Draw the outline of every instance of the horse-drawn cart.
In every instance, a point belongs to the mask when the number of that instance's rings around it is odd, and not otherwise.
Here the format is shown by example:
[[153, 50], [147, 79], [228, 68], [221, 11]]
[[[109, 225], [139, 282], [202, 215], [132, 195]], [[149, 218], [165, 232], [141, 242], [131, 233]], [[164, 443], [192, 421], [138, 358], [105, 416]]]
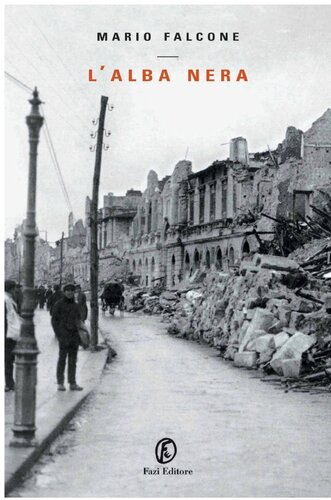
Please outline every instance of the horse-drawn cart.
[[121, 315], [123, 315], [124, 307], [124, 296], [123, 298], [124, 286], [120, 283], [116, 282], [112, 282], [105, 285], [104, 289], [100, 297], [102, 302], [102, 311], [106, 312], [108, 308], [110, 314], [114, 315], [116, 307], [121, 311]]

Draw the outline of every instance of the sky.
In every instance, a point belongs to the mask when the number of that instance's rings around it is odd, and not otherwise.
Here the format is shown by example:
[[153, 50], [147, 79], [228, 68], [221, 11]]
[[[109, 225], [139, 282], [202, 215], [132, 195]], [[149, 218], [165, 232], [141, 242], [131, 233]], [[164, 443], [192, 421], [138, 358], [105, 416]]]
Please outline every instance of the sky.
[[[105, 128], [112, 133], [103, 140], [110, 148], [103, 152], [99, 205], [102, 206], [103, 195], [111, 192], [122, 196], [130, 188], [145, 190], [148, 171], [153, 168], [161, 178], [171, 174], [177, 162], [186, 158], [192, 162], [194, 172], [205, 168], [214, 161], [228, 158], [230, 138], [241, 136], [247, 138], [249, 153], [275, 147], [283, 140], [288, 126], [295, 126], [304, 131], [330, 106], [331, 70], [331, 5], [258, 6], [156, 5], [46, 6], [10, 5], [5, 8], [5, 71], [30, 88], [38, 86], [48, 127], [76, 220], [84, 217], [85, 197], [91, 196], [95, 154], [88, 148], [97, 142], [89, 135], [97, 130], [91, 121], [99, 116], [100, 96], [105, 94], [115, 109], [107, 111]], [[25, 117], [30, 112], [29, 93], [7, 77], [5, 86], [5, 237], [12, 237], [16, 225], [24, 219], [26, 210], [29, 144]], [[39, 145], [37, 197], [37, 222], [42, 238], [46, 232], [50, 243], [59, 239], [63, 230], [67, 235], [69, 207], [62, 192], [42, 128]], [[248, 81], [187, 82], [186, 75], [187, 68], [214, 69], [218, 75], [221, 68], [229, 68], [233, 76], [241, 67], [246, 70]], [[186, 33], [239, 33], [239, 42], [199, 41], [163, 41], [163, 32], [180, 33], [185, 40]], [[132, 82], [109, 81], [113, 68], [121, 69], [124, 80], [129, 68], [139, 81], [142, 67], [152, 69], [155, 76], [165, 67], [172, 81]], [[123, 41], [123, 32], [151, 33], [152, 41]], [[121, 41], [97, 42], [97, 32], [120, 33]], [[99, 77], [97, 82], [88, 82], [89, 68]], [[175, 55], [179, 58], [156, 58], [161, 55]], [[102, 73], [97, 69], [106, 66]]]

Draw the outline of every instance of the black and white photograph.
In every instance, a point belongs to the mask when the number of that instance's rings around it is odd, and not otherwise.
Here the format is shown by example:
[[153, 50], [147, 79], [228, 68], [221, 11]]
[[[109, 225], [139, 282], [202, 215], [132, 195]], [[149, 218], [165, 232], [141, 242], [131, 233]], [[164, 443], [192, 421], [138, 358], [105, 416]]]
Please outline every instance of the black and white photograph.
[[33, 4], [24, 3], [4, 5], [4, 359], [4, 493], [6, 497], [49, 498], [264, 498], [329, 498], [331, 492], [331, 4], [249, 5], [182, 3]]

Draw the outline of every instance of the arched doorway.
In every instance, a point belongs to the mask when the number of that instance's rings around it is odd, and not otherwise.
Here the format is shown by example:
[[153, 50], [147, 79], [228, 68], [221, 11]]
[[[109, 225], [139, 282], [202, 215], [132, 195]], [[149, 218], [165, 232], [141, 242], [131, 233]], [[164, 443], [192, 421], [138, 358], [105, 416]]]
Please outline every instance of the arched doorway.
[[229, 260], [229, 266], [233, 266], [234, 264], [234, 251], [233, 247], [230, 247], [229, 250], [229, 256], [228, 254]]
[[184, 265], [185, 277], [188, 277], [190, 273], [190, 258], [188, 252], [186, 252], [185, 256]]
[[176, 260], [175, 255], [172, 255], [171, 266], [171, 284], [174, 285], [175, 285], [175, 272]]
[[246, 239], [245, 241], [242, 248], [242, 257], [244, 257], [248, 255], [249, 255], [250, 251], [250, 247], [248, 242], [247, 241]]
[[194, 270], [199, 269], [200, 265], [200, 255], [197, 249], [195, 249], [194, 256]]
[[218, 248], [216, 254], [216, 261], [215, 266], [216, 264], [216, 269], [222, 269], [222, 252], [220, 248]]
[[210, 255], [209, 249], [208, 251], [207, 249], [206, 256], [206, 268], [209, 269], [210, 269], [211, 260]]

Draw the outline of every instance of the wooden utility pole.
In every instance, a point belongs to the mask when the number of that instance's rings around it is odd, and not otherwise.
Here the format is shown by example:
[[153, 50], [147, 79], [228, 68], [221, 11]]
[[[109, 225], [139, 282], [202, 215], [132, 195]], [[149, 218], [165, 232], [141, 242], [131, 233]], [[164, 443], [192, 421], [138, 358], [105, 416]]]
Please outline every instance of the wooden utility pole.
[[64, 236], [64, 232], [62, 232], [61, 240], [60, 245], [60, 280], [59, 284], [60, 288], [62, 287], [62, 283], [63, 265], [63, 246]]
[[97, 139], [95, 163], [93, 182], [93, 188], [91, 206], [90, 222], [91, 232], [90, 265], [91, 300], [90, 302], [91, 312], [91, 318], [90, 322], [91, 326], [91, 350], [93, 351], [97, 350], [98, 340], [98, 255], [98, 245], [97, 241], [98, 227], [98, 203], [100, 176], [102, 156], [103, 140], [104, 126], [107, 103], [109, 98], [105, 96], [101, 96], [101, 103]]

